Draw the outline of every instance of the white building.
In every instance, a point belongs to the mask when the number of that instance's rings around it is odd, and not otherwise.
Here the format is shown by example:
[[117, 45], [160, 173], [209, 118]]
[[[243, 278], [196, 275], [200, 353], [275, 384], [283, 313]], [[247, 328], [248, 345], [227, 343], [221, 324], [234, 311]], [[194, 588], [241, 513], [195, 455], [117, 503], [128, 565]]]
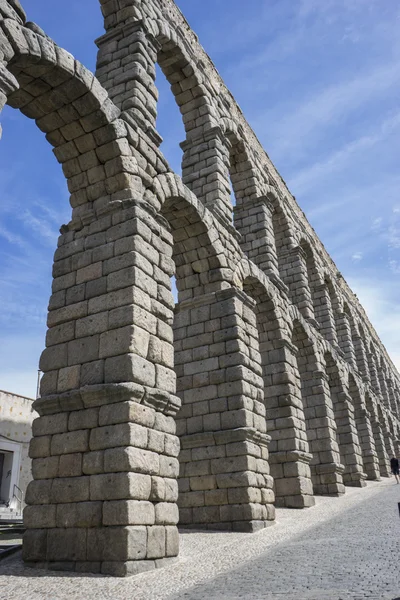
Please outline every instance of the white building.
[[31, 407], [34, 400], [0, 390], [0, 520], [14, 518], [21, 515], [26, 489], [31, 477], [31, 461], [28, 456], [29, 444], [32, 434], [32, 421], [37, 415]]

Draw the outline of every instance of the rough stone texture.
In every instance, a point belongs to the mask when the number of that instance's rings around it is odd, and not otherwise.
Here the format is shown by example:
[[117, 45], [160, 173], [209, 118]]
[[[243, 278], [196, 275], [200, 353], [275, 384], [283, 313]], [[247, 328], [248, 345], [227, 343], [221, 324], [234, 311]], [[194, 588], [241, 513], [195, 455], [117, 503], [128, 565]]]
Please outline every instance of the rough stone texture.
[[[315, 494], [342, 496], [346, 486], [365, 486], [365, 481], [389, 474], [388, 456], [399, 451], [400, 378], [359, 303], [336, 268], [241, 113], [173, 0], [101, 0], [106, 32], [97, 42], [99, 49], [96, 77], [33, 25], [24, 25], [23, 11], [14, 3], [0, 0], [0, 108], [7, 102], [35, 121], [53, 147], [69, 184], [72, 220], [62, 227], [54, 262], [46, 344], [40, 363], [43, 376], [30, 457], [39, 459], [27, 497], [29, 508], [24, 550], [25, 560], [59, 568], [126, 576], [156, 567], [178, 554], [176, 502], [180, 508], [180, 523], [187, 527], [249, 531], [259, 530], [274, 521], [274, 505], [301, 508], [313, 506]], [[186, 128], [182, 178], [173, 174], [158, 147], [161, 140], [155, 128], [157, 106], [156, 61], [169, 81]], [[179, 305], [172, 300], [171, 277], [175, 274]], [[233, 208], [230, 197], [230, 181], [237, 200]]]

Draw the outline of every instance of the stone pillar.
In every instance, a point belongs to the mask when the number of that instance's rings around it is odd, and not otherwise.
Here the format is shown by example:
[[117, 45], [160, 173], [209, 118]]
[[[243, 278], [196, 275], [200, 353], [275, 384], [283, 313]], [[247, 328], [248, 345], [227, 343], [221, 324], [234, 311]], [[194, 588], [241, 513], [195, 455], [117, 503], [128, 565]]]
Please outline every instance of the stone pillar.
[[158, 92], [155, 82], [156, 74], [155, 67], [160, 46], [152, 34], [148, 32], [143, 21], [138, 20], [117, 25], [95, 41], [99, 49], [98, 54], [96, 76], [107, 91], [111, 99], [121, 110], [125, 111], [125, 117], [130, 119], [151, 137], [158, 146], [162, 141], [156, 130]]
[[229, 178], [231, 144], [219, 127], [213, 127], [195, 139], [189, 138], [180, 144], [184, 153], [182, 167], [182, 180], [213, 214], [221, 220], [224, 225], [232, 227], [232, 209], [231, 192]]
[[290, 250], [287, 254], [281, 256], [282, 264], [282, 269], [281, 276], [284, 282], [289, 288], [292, 302], [299, 309], [301, 313], [306, 319], [314, 321], [314, 309], [313, 302], [306, 264], [307, 257], [305, 252], [299, 245]]
[[371, 385], [375, 393], [379, 397], [381, 397], [381, 391], [379, 383], [377, 368], [375, 360], [375, 357], [373, 353], [369, 352], [367, 355], [369, 371]]
[[379, 368], [379, 373], [378, 377], [384, 406], [389, 410], [391, 410], [389, 392], [386, 381], [385, 372], [380, 369]]
[[399, 408], [397, 404], [397, 401], [393, 382], [391, 379], [387, 379], [387, 385], [389, 401], [389, 405], [392, 412], [395, 416], [397, 418], [399, 418]]
[[332, 346], [337, 347], [338, 345], [338, 336], [336, 330], [336, 326], [331, 299], [329, 292], [329, 288], [325, 282], [324, 283], [316, 287], [314, 296], [315, 304], [315, 318], [319, 325], [320, 332], [323, 337], [330, 342]]
[[337, 331], [338, 345], [341, 351], [343, 352], [345, 360], [354, 368], [357, 368], [355, 352], [352, 337], [351, 325], [350, 321], [349, 316], [346, 312], [342, 312], [337, 315]]
[[337, 438], [339, 446], [341, 461], [345, 466], [343, 477], [343, 481], [346, 485], [363, 487], [365, 484], [366, 475], [363, 471], [362, 455], [356, 427], [353, 402], [346, 390], [336, 370], [336, 367], [328, 363], [327, 368], [330, 375], [328, 379], [337, 429]]
[[343, 474], [343, 480], [346, 485], [361, 487], [365, 486], [366, 475], [363, 471], [362, 453], [356, 427], [354, 409], [351, 398], [346, 392], [342, 391], [337, 394], [334, 403], [335, 421], [336, 419], [339, 447], [341, 456], [345, 466], [345, 470]]
[[387, 456], [390, 464], [390, 460], [395, 454], [394, 439], [390, 430], [387, 420], [386, 416], [379, 406], [378, 410], [379, 418], [381, 424], [383, 437]]
[[235, 227], [241, 235], [241, 247], [244, 253], [265, 273], [276, 282], [279, 278], [279, 274], [276, 244], [272, 219], [275, 211], [273, 204], [269, 201], [267, 197], [260, 197], [253, 200], [249, 200], [235, 206], [234, 212], [235, 218]]
[[400, 439], [397, 439], [397, 437], [394, 441], [395, 455], [397, 458], [400, 457]]
[[367, 480], [379, 480], [380, 478], [379, 460], [376, 450], [375, 442], [372, 428], [368, 413], [365, 407], [360, 406], [355, 409], [355, 418], [358, 436], [359, 441], [362, 453], [362, 458], [364, 470], [367, 475]]
[[30, 450], [34, 480], [27, 489], [23, 556], [25, 561], [56, 569], [97, 572], [114, 575], [133, 574], [160, 566], [178, 554], [178, 499], [179, 441], [175, 433], [175, 415], [181, 404], [175, 393], [175, 374], [173, 368], [173, 300], [170, 281], [172, 271], [172, 237], [150, 207], [126, 200], [103, 207], [102, 215], [78, 231], [64, 227], [55, 256], [53, 290], [49, 305], [47, 347], [41, 356], [40, 367], [44, 373], [41, 384], [41, 398], [33, 404], [40, 416], [34, 423]]
[[391, 472], [389, 459], [385, 445], [384, 435], [383, 434], [381, 424], [376, 420], [371, 420], [371, 424], [374, 438], [375, 442], [376, 451], [378, 456], [379, 464], [380, 475], [383, 477], [389, 477]]
[[367, 356], [365, 350], [363, 341], [360, 335], [356, 335], [354, 339], [354, 348], [357, 368], [365, 382], [370, 382], [368, 363]]
[[178, 305], [175, 323], [175, 344], [179, 394], [182, 399], [182, 409], [178, 415], [178, 430], [182, 449], [180, 457], [181, 468], [179, 505], [180, 509], [180, 522], [183, 527], [233, 530], [238, 531], [255, 531], [268, 525], [274, 518], [273, 480], [269, 473], [268, 454], [268, 443], [270, 439], [266, 434], [265, 407], [263, 401], [263, 384], [255, 312], [255, 302], [237, 289], [232, 288], [182, 302]]
[[309, 463], [312, 457], [309, 451], [299, 380], [294, 376], [297, 372], [296, 357], [297, 348], [287, 340], [279, 340], [274, 343], [274, 349], [269, 351], [265, 358], [264, 371], [265, 397], [267, 412], [267, 422], [268, 430], [271, 436], [270, 455], [271, 473], [275, 481], [276, 501], [277, 506], [300, 508], [314, 506], [313, 490]]
[[302, 374], [302, 382], [308, 438], [312, 455], [311, 469], [314, 492], [318, 495], [324, 495], [339, 496], [345, 492], [342, 475], [345, 467], [341, 462], [337, 440], [335, 419], [330, 395], [327, 375], [322, 370], [310, 371], [305, 370]]

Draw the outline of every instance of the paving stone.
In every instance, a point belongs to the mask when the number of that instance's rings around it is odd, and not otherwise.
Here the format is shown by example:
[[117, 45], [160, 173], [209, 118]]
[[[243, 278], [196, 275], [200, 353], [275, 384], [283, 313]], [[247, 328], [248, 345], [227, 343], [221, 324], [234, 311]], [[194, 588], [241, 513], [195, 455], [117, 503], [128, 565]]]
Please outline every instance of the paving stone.
[[[145, 597], [149, 600], [190, 599], [236, 600], [240, 598], [272, 600], [282, 598], [286, 600], [393, 600], [399, 596], [398, 572], [393, 567], [398, 557], [398, 487], [392, 479], [377, 483], [369, 482], [366, 489], [353, 488], [342, 498], [318, 498], [316, 506], [301, 512], [288, 509], [277, 509], [277, 525], [255, 534], [212, 532], [181, 533], [181, 557], [179, 562], [161, 571], [147, 573], [145, 577], [117, 581], [79, 574], [64, 574], [62, 579], [49, 573], [44, 577], [37, 577], [40, 571], [24, 566], [19, 556], [10, 557], [0, 564], [0, 584], [4, 597], [38, 600], [46, 595], [62, 600], [75, 600], [84, 596], [89, 600], [102, 596], [122, 600], [134, 597]], [[33, 536], [29, 543], [35, 546], [36, 557], [40, 558], [46, 530], [30, 530], [29, 535]], [[178, 540], [175, 527], [166, 527], [166, 546], [176, 553]], [[59, 505], [58, 509], [67, 508], [71, 505]]]

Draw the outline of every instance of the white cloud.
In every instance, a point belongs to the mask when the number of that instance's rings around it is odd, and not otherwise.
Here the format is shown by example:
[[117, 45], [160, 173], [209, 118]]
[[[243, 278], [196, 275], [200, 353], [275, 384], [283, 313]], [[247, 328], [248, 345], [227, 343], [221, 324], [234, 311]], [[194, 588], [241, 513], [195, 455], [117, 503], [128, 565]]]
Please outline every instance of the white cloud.
[[273, 155], [278, 159], [288, 153], [292, 154], [310, 143], [311, 140], [320, 135], [324, 127], [338, 124], [341, 119], [346, 118], [354, 111], [374, 98], [382, 96], [392, 87], [399, 84], [398, 76], [400, 65], [399, 60], [391, 64], [380, 65], [371, 71], [344, 82], [334, 83], [327, 88], [310, 97], [292, 111], [290, 115], [278, 123], [276, 132], [277, 141], [273, 146]]
[[354, 13], [361, 10], [364, 13], [379, 4], [380, 0], [325, 0], [322, 2], [319, 0], [300, 0], [300, 7], [299, 12], [300, 16], [305, 17], [309, 15], [318, 13], [326, 21], [330, 22], [334, 19], [340, 18], [344, 11], [347, 12]]
[[363, 253], [361, 252], [357, 252], [353, 254], [352, 257], [351, 256], [353, 262], [358, 262], [362, 260], [363, 258]]
[[2, 237], [10, 244], [18, 246], [22, 248], [26, 248], [27, 246], [26, 242], [25, 241], [21, 236], [10, 231], [5, 227], [0, 225], [0, 237]]
[[383, 219], [382, 217], [378, 217], [374, 219], [373, 219], [371, 227], [372, 230], [377, 231], [381, 229], [383, 221]]
[[400, 262], [394, 259], [390, 259], [389, 262], [389, 266], [391, 271], [396, 274], [400, 274]]
[[[18, 215], [18, 219], [24, 224], [24, 226], [40, 236], [41, 241], [55, 248], [58, 236], [58, 231], [53, 224], [50, 224], [46, 218], [40, 218], [40, 215], [35, 216], [29, 209], [25, 209], [23, 212]], [[48, 212], [47, 215], [48, 218]]]
[[303, 194], [314, 187], [322, 180], [333, 173], [341, 169], [348, 168], [351, 160], [357, 155], [374, 146], [394, 133], [400, 126], [400, 112], [390, 117], [385, 119], [367, 135], [361, 137], [346, 143], [342, 147], [335, 151], [323, 161], [317, 162], [307, 168], [302, 170], [290, 178], [290, 187], [298, 195]]

